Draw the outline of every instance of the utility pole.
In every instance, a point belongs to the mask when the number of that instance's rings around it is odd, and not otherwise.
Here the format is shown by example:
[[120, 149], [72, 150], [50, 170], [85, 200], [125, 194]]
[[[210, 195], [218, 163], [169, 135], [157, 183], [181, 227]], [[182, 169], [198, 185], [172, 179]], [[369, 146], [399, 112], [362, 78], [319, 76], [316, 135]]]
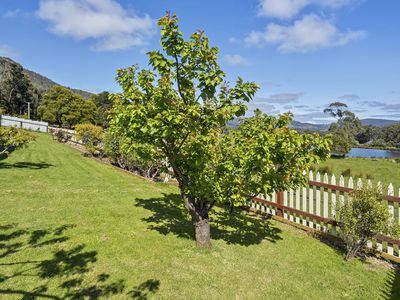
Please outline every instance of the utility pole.
[[27, 101], [28, 107], [28, 119], [30, 119], [30, 104], [32, 103], [28, 102]]

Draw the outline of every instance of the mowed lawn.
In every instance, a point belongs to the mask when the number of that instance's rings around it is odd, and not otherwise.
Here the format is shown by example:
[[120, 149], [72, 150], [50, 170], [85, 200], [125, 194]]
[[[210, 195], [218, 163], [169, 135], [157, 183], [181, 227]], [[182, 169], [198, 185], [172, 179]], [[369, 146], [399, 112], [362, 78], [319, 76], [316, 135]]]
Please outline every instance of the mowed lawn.
[[384, 265], [356, 260], [350, 263], [344, 263], [342, 253], [292, 227], [274, 221], [258, 219], [238, 212], [231, 216], [220, 209], [212, 214], [213, 250], [201, 250], [194, 248], [193, 229], [178, 197], [177, 188], [166, 184], [149, 182], [83, 156], [69, 146], [56, 143], [48, 135], [40, 134], [36, 142], [26, 148], [15, 152], [0, 164], [0, 299], [294, 299], [400, 299], [400, 275]]

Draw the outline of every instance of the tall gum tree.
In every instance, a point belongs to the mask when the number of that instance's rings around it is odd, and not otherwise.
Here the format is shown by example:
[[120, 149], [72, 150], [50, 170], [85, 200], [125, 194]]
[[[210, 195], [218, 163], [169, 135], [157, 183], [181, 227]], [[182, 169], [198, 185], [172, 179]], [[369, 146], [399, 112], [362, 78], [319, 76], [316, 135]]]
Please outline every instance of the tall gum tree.
[[329, 137], [323, 138], [317, 135], [301, 135], [287, 128], [291, 120], [291, 115], [285, 115], [277, 119], [257, 112], [255, 116], [244, 122], [237, 131], [227, 132], [225, 125], [230, 120], [244, 115], [247, 109], [246, 103], [252, 100], [258, 88], [257, 84], [238, 78], [234, 86], [230, 87], [225, 80], [225, 73], [221, 70], [217, 61], [218, 48], [209, 46], [209, 41], [202, 31], [194, 32], [188, 40], [184, 40], [183, 33], [179, 31], [177, 17], [167, 14], [157, 22], [161, 29], [161, 43], [162, 51], [152, 51], [148, 53], [151, 70], [141, 70], [136, 66], [118, 70], [116, 79], [122, 88], [121, 93], [111, 95], [114, 105], [110, 126], [113, 133], [124, 137], [125, 148], [147, 147], [159, 156], [167, 158], [168, 166], [172, 168], [179, 187], [182, 199], [187, 210], [190, 214], [195, 228], [196, 244], [200, 247], [211, 247], [209, 214], [214, 204], [228, 201], [233, 204], [244, 202], [261, 191], [267, 192], [290, 185], [304, 183], [306, 179], [302, 172], [310, 164], [327, 157], [330, 146]]

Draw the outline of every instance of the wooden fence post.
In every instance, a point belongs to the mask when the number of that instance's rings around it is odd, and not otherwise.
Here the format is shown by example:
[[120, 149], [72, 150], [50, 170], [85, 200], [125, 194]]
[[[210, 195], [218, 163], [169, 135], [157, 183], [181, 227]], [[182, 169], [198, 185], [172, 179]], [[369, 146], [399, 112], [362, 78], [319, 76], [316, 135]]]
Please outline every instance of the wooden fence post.
[[277, 195], [277, 205], [278, 203], [277, 212], [277, 216], [284, 218], [283, 217], [283, 210], [282, 208], [284, 196], [283, 192], [278, 192]]

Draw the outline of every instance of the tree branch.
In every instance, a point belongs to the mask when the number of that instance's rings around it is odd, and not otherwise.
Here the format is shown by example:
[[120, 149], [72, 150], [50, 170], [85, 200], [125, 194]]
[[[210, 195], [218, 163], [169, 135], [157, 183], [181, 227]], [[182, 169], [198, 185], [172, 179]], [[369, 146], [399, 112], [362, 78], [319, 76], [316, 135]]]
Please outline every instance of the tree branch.
[[185, 104], [186, 105], [188, 104], [186, 99], [183, 94], [181, 90], [180, 82], [179, 65], [178, 57], [175, 53], [174, 55], [176, 67], [176, 72], [177, 82], [178, 92], [180, 96]]

